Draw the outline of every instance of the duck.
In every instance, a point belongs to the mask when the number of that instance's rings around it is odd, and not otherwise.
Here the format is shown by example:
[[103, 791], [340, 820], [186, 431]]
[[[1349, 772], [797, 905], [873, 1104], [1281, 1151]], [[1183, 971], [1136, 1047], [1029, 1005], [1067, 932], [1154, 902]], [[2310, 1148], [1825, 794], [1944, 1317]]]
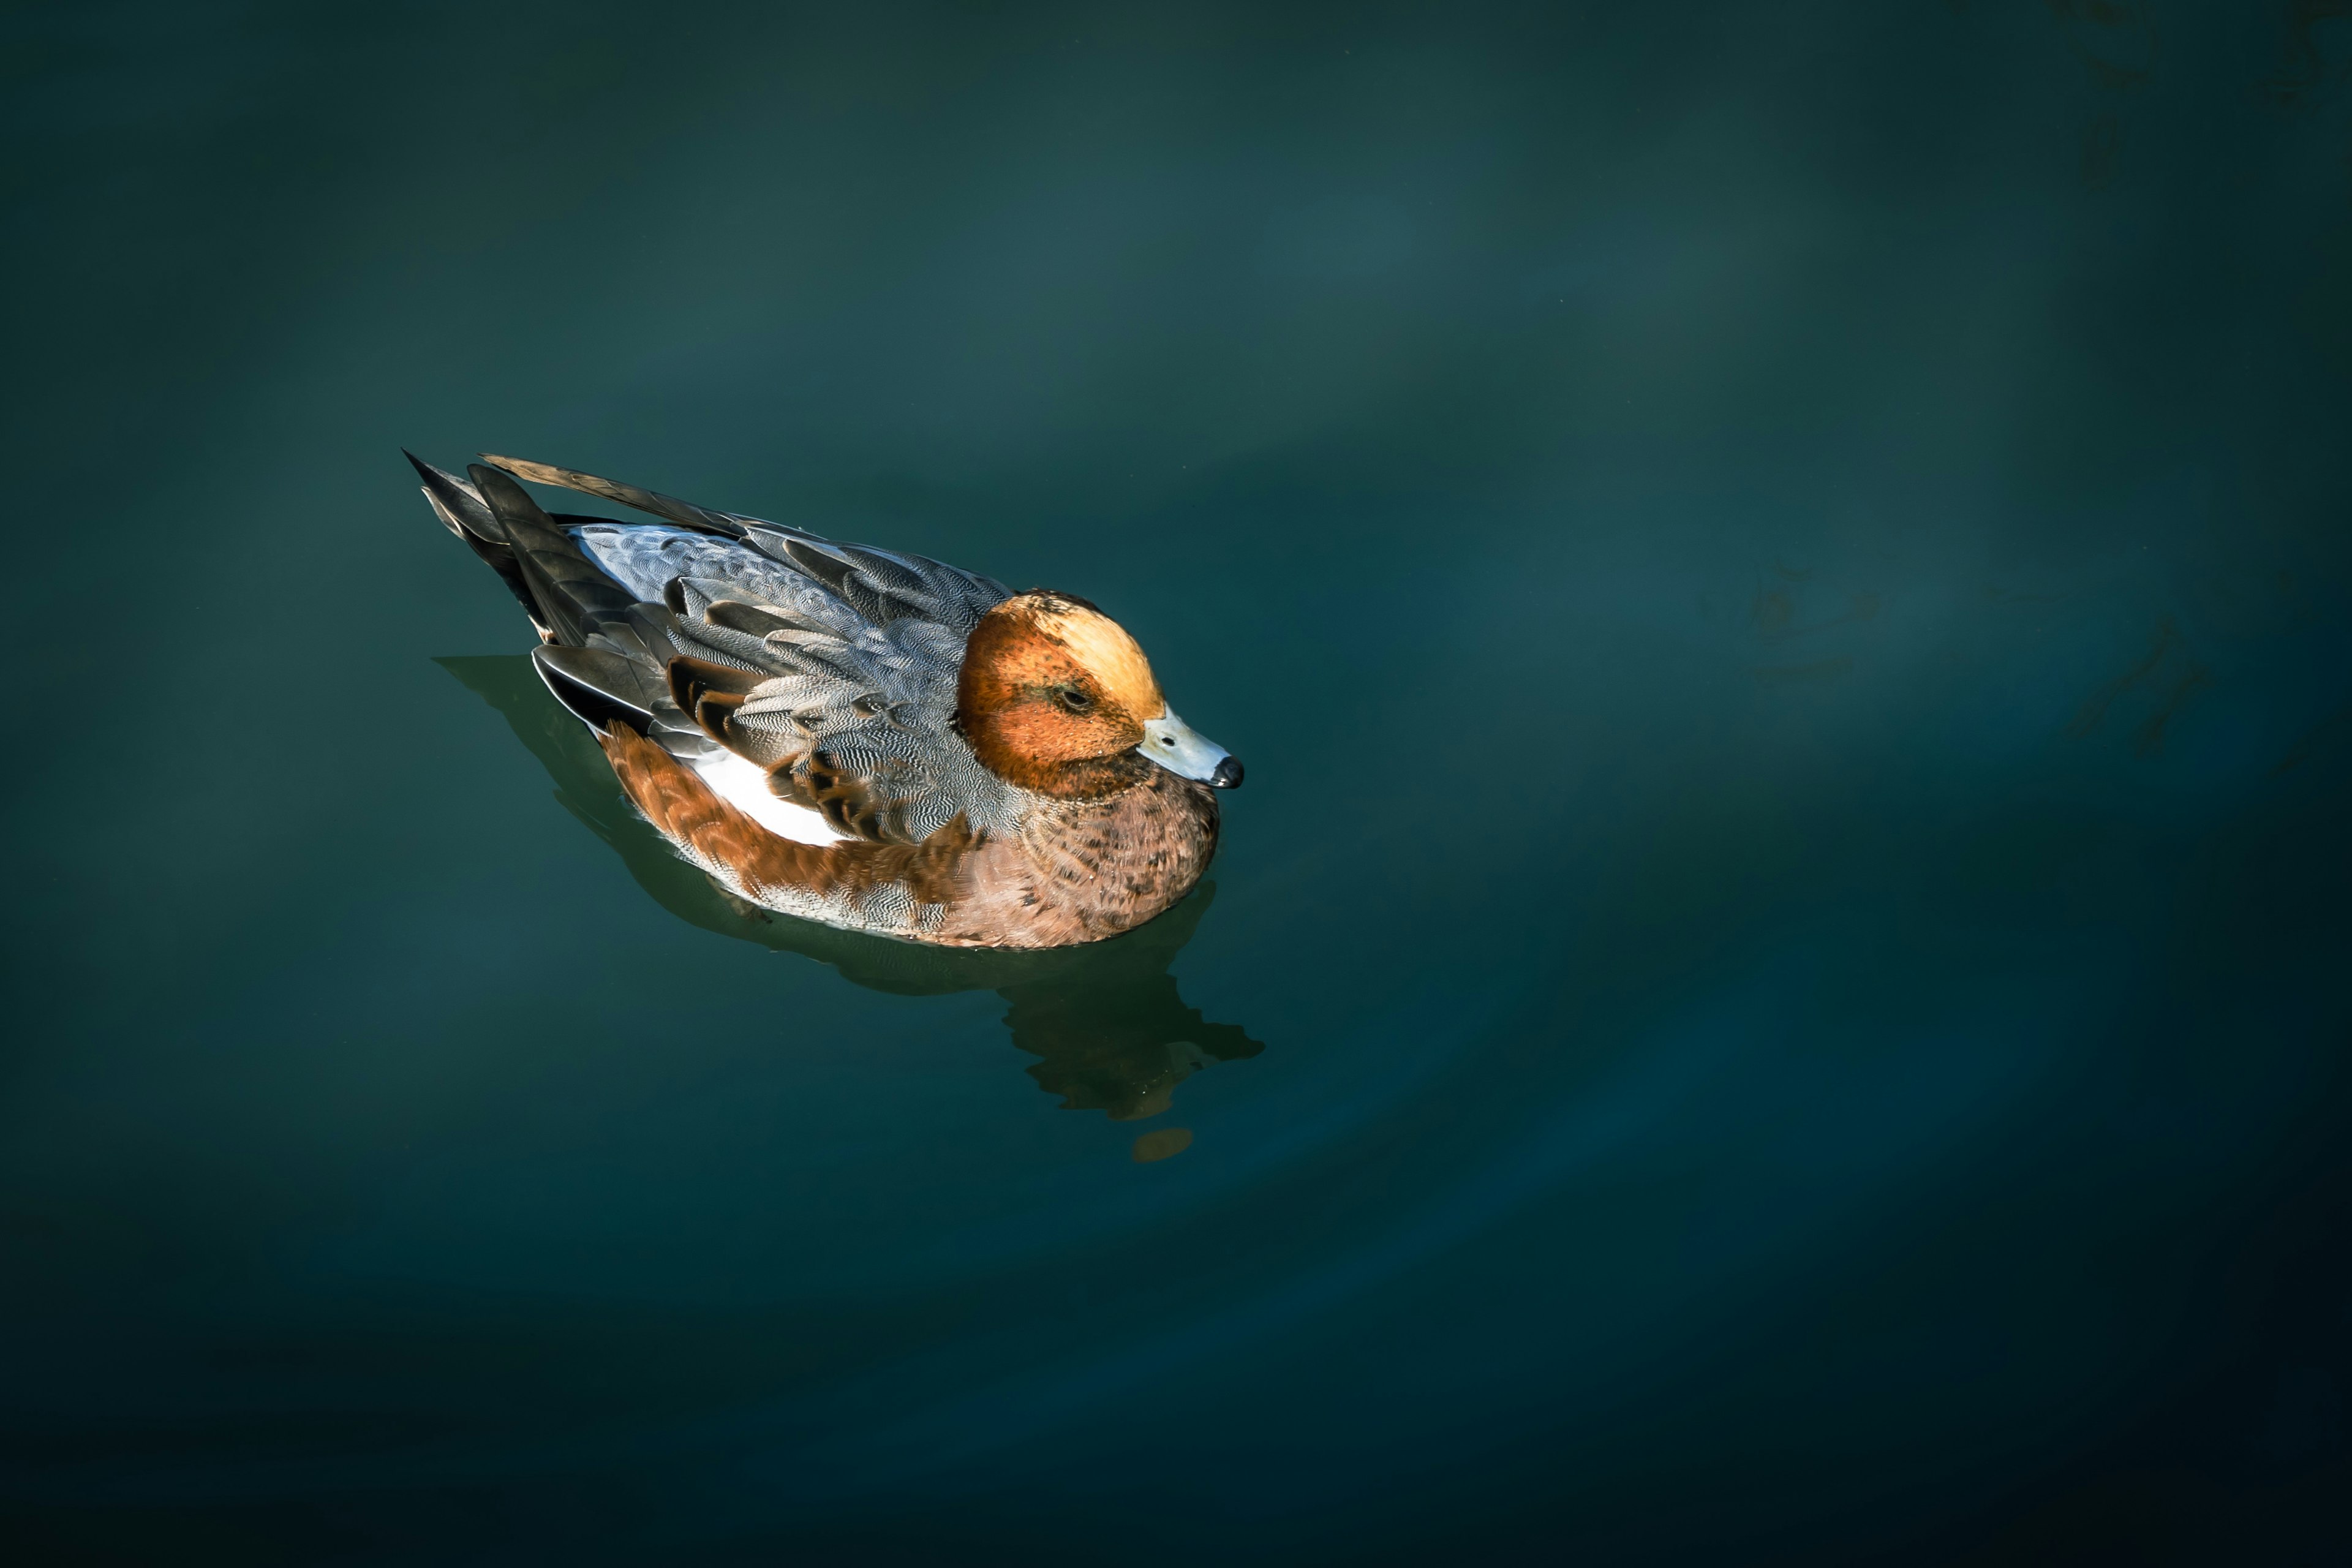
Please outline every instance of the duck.
[[[1183, 900], [1206, 870], [1219, 842], [1221, 793], [1242, 784], [1243, 764], [1176, 715], [1135, 637], [1088, 599], [1050, 589], [1014, 593], [999, 581], [908, 552], [845, 542], [551, 465], [486, 454], [460, 476], [407, 453], [439, 522], [501, 578], [538, 633], [532, 666], [554, 700], [588, 728], [636, 813], [725, 893], [779, 914], [907, 942], [963, 948], [1048, 949], [1100, 942], [1143, 925]], [[594, 497], [658, 521], [630, 521], [545, 510], [519, 480]]]

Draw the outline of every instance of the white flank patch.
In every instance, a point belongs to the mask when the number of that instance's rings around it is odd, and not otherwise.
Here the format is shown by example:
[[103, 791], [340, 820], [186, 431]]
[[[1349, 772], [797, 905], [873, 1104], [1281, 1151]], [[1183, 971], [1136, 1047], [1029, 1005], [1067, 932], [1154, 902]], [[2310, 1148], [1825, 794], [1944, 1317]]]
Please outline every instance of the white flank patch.
[[765, 773], [751, 763], [730, 752], [693, 763], [694, 769], [715, 794], [781, 837], [817, 847], [845, 841], [848, 836], [836, 832], [817, 810], [777, 798], [768, 788]]

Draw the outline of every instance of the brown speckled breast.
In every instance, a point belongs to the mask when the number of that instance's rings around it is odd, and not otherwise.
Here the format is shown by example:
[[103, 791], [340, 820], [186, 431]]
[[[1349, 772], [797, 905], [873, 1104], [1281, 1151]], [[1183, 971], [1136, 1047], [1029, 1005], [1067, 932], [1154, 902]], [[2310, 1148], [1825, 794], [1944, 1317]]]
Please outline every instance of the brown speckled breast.
[[1134, 928], [1161, 912], [1183, 896], [1203, 874], [1217, 845], [1220, 808], [1213, 790], [1145, 763], [1146, 776], [1125, 791], [1100, 800], [1042, 802], [1024, 820], [1020, 843], [1026, 927], [1052, 932], [1009, 945], [1053, 945], [1097, 940]]
[[647, 820], [688, 858], [750, 901], [780, 912], [913, 941], [960, 946], [1024, 948], [1063, 946], [1101, 940], [1137, 927], [1170, 908], [1199, 881], [1216, 848], [1220, 811], [1214, 791], [1136, 758], [1128, 786], [1089, 800], [1038, 797], [1013, 837], [974, 835], [959, 817], [918, 845], [848, 842], [816, 847], [781, 838], [713, 793], [699, 776], [625, 726], [614, 726], [604, 742], [618, 779]]

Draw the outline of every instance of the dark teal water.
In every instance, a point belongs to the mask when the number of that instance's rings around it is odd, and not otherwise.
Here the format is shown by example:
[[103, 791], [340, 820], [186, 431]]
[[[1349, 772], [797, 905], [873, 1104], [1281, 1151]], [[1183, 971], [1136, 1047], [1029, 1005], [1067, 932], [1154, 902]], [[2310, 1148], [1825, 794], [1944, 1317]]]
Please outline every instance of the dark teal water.
[[[2342, 1563], [2352, 1551], [2352, 16], [2321, 0], [1999, 0], [1333, 10], [710, 6], [30, 5], [0, 18], [15, 722], [5, 835], [7, 1042], [0, 1050], [0, 1531], [12, 1563]], [[400, 446], [451, 464], [487, 447], [1087, 595], [1139, 633], [1181, 712], [1249, 763], [1210, 889], [1137, 937], [1021, 963], [922, 953], [746, 916], [662, 854], [527, 672], [528, 627], [417, 498]]]

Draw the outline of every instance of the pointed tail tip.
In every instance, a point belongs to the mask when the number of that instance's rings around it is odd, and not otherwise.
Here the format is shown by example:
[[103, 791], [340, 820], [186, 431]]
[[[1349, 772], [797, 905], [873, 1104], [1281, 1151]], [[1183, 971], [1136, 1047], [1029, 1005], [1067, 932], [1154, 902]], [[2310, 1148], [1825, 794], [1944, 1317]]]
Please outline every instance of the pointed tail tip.
[[416, 455], [414, 451], [404, 447], [399, 449], [425, 484], [461, 482], [453, 475]]

